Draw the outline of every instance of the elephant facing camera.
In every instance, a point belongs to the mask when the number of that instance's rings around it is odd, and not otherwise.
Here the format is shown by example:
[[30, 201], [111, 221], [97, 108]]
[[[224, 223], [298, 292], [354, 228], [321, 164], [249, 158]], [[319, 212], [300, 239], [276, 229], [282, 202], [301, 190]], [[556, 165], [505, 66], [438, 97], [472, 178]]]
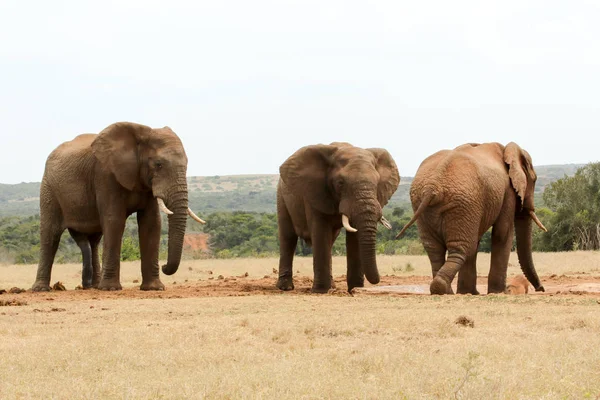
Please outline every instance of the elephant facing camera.
[[348, 291], [364, 285], [364, 278], [376, 285], [380, 279], [376, 261], [376, 235], [378, 223], [389, 225], [382, 215], [382, 210], [398, 187], [400, 178], [397, 167], [392, 157], [386, 150], [377, 148], [363, 149], [347, 143], [335, 142], [328, 145], [312, 145], [301, 148], [288, 158], [280, 167], [280, 178], [277, 189], [277, 210], [280, 251], [279, 272], [277, 287], [285, 291], [294, 289], [292, 263], [299, 237], [312, 246], [314, 277], [312, 291], [316, 293], [325, 293], [333, 287], [332, 266], [332, 247], [342, 228], [346, 230], [347, 272]]
[[[83, 134], [58, 146], [48, 157], [40, 189], [40, 259], [35, 282], [31, 289], [35, 291], [50, 291], [51, 270], [62, 233], [67, 228], [82, 251], [83, 261], [82, 284], [84, 288], [96, 287], [103, 290], [120, 290], [120, 263], [122, 239], [127, 216], [137, 213], [141, 259], [142, 290], [164, 290], [164, 284], [160, 281], [158, 260], [161, 225], [160, 210], [168, 215], [168, 256], [162, 272], [169, 275], [177, 271], [181, 259], [184, 235], [188, 216], [203, 223], [188, 207], [188, 193], [186, 177], [188, 159], [179, 137], [168, 127], [156, 129], [130, 122], [121, 122], [110, 125], [98, 134]], [[103, 236], [102, 269], [99, 261], [98, 244]]]

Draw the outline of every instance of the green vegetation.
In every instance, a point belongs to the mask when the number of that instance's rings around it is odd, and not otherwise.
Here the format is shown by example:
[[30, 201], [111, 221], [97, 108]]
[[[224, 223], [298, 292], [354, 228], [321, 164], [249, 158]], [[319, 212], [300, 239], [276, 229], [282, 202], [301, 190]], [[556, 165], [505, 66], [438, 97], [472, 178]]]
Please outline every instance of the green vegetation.
[[[0, 263], [35, 264], [39, 262], [40, 241], [39, 230], [40, 222], [39, 215], [24, 217], [15, 216], [0, 218]], [[136, 217], [133, 215], [128, 218], [123, 238], [121, 257], [122, 262], [140, 259], [138, 230]], [[81, 262], [81, 251], [66, 229], [62, 236], [55, 259], [55, 263]], [[167, 223], [163, 220], [160, 252], [162, 260], [166, 258], [167, 250]], [[99, 246], [101, 254], [102, 248], [102, 241]]]
[[[188, 229], [192, 232], [202, 231], [210, 235], [209, 245], [212, 256], [219, 258], [252, 257], [274, 256], [278, 254], [279, 246], [276, 213], [236, 212], [217, 212], [206, 216], [207, 224], [203, 226], [193, 223], [188, 223]], [[27, 217], [10, 217], [0, 218], [0, 262], [7, 263], [36, 264], [39, 259], [39, 248], [40, 244], [39, 231], [40, 220], [38, 215]], [[386, 209], [385, 214], [394, 229], [388, 230], [380, 226], [378, 233], [378, 253], [383, 254], [423, 254], [423, 248], [418, 239], [416, 228], [412, 226], [402, 240], [395, 240], [394, 236], [410, 218], [401, 207], [390, 210]], [[134, 215], [127, 220], [121, 252], [121, 260], [126, 261], [136, 260], [140, 258], [137, 222]], [[67, 231], [64, 231], [55, 261], [56, 263], [81, 262], [81, 252]], [[167, 239], [167, 222], [163, 219], [161, 242], [161, 259], [166, 259]], [[345, 235], [343, 230], [334, 246], [333, 253], [337, 255], [345, 255]], [[297, 248], [297, 254], [306, 256], [312, 254], [312, 250], [300, 239]], [[196, 258], [200, 254], [192, 251], [183, 253], [185, 258]]]
[[207, 223], [202, 230], [210, 235], [209, 246], [215, 257], [220, 258], [243, 257], [252, 257], [277, 254], [279, 247], [276, 214], [266, 213], [250, 213], [237, 211], [232, 213], [228, 212], [216, 212], [207, 217]]
[[577, 170], [574, 176], [561, 178], [548, 186], [543, 195], [544, 201], [548, 208], [540, 210], [540, 218], [548, 229], [548, 233], [539, 234], [536, 241], [545, 251], [586, 250], [600, 250], [600, 163], [591, 163]]
[[[190, 194], [190, 206], [208, 222], [204, 227], [190, 222], [187, 228], [192, 231], [202, 231], [210, 235], [209, 246], [213, 257], [221, 258], [277, 255], [279, 246], [277, 234], [276, 205], [276, 195], [277, 175], [242, 175], [236, 176], [192, 177], [188, 179]], [[536, 189], [537, 215], [550, 231], [545, 233], [534, 227], [533, 240], [534, 251], [560, 251], [578, 249], [600, 249], [600, 163], [583, 166], [576, 165], [536, 167], [538, 182]], [[37, 263], [39, 255], [39, 230], [38, 201], [39, 183], [25, 183], [16, 185], [0, 185], [0, 263]], [[423, 254], [424, 250], [417, 233], [416, 226], [411, 227], [401, 240], [395, 240], [395, 235], [409, 220], [412, 214], [408, 195], [412, 178], [403, 178], [401, 185], [384, 210], [384, 215], [391, 223], [392, 231], [380, 226], [377, 239], [377, 253], [382, 254]], [[122, 260], [136, 260], [140, 257], [137, 222], [132, 215], [127, 222], [122, 248]], [[56, 263], [81, 262], [80, 250], [66, 231], [62, 237], [56, 259]], [[343, 230], [333, 248], [334, 255], [345, 255], [345, 235]], [[166, 258], [167, 226], [165, 217], [161, 241], [161, 259]], [[491, 248], [491, 234], [487, 231], [480, 243], [480, 251], [489, 252]], [[311, 255], [311, 249], [300, 239], [296, 250], [298, 255]], [[184, 252], [184, 257], [198, 257], [196, 253], [188, 254]]]

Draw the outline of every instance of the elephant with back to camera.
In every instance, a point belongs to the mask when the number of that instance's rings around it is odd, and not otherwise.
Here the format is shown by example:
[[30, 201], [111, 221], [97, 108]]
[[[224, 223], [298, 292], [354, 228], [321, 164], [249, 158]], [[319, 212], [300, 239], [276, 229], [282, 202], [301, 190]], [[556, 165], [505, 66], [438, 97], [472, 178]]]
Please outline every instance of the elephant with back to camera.
[[451, 284], [458, 271], [457, 293], [479, 294], [476, 288], [476, 259], [479, 242], [483, 234], [492, 226], [491, 264], [488, 279], [488, 293], [501, 293], [505, 290], [507, 268], [515, 230], [518, 257], [523, 272], [536, 291], [544, 291], [533, 262], [532, 253], [532, 220], [542, 229], [546, 230], [534, 212], [534, 195], [536, 176], [530, 154], [512, 142], [505, 146], [498, 143], [466, 144], [451, 150], [442, 150], [425, 159], [420, 166], [412, 183], [410, 193], [414, 216], [398, 235], [399, 238], [416, 220], [420, 237], [431, 262], [433, 278], [430, 288], [431, 294], [453, 294]]
[[[122, 238], [127, 217], [135, 212], [138, 220], [142, 278], [141, 290], [163, 290], [164, 286], [159, 277], [158, 258], [161, 224], [159, 209], [168, 214], [168, 260], [162, 268], [164, 273], [170, 275], [176, 272], [180, 262], [187, 219], [188, 215], [203, 223], [188, 207], [188, 192], [186, 179], [187, 157], [180, 139], [169, 127], [154, 129], [147, 126], [126, 122], [111, 124], [98, 134], [82, 134], [56, 148], [48, 157], [40, 190], [40, 258], [36, 280], [32, 288], [35, 292], [50, 290], [51, 270], [62, 232], [67, 228], [82, 250], [84, 262], [84, 287], [95, 286], [104, 290], [120, 290], [120, 262]], [[104, 235], [101, 277], [97, 250], [98, 240]]]
[[336, 142], [329, 145], [312, 145], [301, 148], [286, 160], [280, 167], [280, 178], [277, 190], [277, 206], [280, 249], [279, 278], [276, 286], [283, 291], [294, 289], [292, 263], [299, 236], [313, 247], [314, 282], [311, 291], [318, 293], [327, 292], [332, 286], [332, 246], [342, 227], [346, 228], [347, 274], [348, 290], [364, 286], [364, 277], [374, 285], [380, 280], [376, 262], [376, 234], [378, 221], [388, 225], [383, 217], [382, 210], [398, 187], [400, 179], [396, 165], [390, 154], [384, 149], [362, 149], [349, 144]]

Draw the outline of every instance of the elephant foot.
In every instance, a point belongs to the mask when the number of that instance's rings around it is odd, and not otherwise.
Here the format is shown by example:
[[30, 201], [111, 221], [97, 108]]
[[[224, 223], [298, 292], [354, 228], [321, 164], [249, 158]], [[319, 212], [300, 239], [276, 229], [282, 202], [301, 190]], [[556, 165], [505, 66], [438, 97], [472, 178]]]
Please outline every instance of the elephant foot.
[[353, 279], [351, 280], [347, 280], [348, 290], [349, 293], [353, 288], [358, 287], [364, 287], [364, 279]]
[[51, 290], [49, 283], [44, 282], [40, 282], [36, 281], [33, 285], [31, 289], [34, 292], [47, 292]]
[[279, 277], [276, 286], [279, 289], [283, 291], [289, 291], [294, 289], [293, 277]]
[[99, 290], [109, 291], [113, 291], [122, 290], [122, 286], [118, 280], [114, 280], [102, 279], [99, 284], [98, 287]]
[[457, 290], [458, 295], [459, 294], [466, 294], [477, 295], [481, 294], [479, 292], [476, 288], [472, 289], [467, 289], [461, 288], [463, 289]]
[[99, 288], [99, 285], [100, 281], [92, 281], [92, 283], [90, 284], [83, 284], [82, 282], [82, 287], [84, 290], [97, 289]]
[[159, 291], [164, 291], [165, 287], [163, 283], [158, 278], [153, 280], [146, 282], [144, 280], [140, 286], [140, 290], [147, 291], [152, 291], [150, 290]]
[[442, 278], [440, 276], [436, 276], [433, 280], [430, 285], [430, 292], [432, 295], [436, 295], [453, 294], [452, 290], [451, 285]]
[[313, 285], [311, 291], [313, 293], [323, 294], [328, 293], [329, 290], [335, 287], [332, 287], [331, 283], [325, 284], [321, 284], [313, 283]]
[[488, 287], [487, 293], [490, 294], [500, 294], [505, 292], [506, 288], [507, 287], [502, 288], [502, 289], [495, 287]]
[[[93, 283], [91, 280], [87, 282], [83, 282], [82, 280], [82, 285], [81, 285], [84, 290], [90, 289], [93, 288]], [[96, 286], [97, 288], [97, 285]]]

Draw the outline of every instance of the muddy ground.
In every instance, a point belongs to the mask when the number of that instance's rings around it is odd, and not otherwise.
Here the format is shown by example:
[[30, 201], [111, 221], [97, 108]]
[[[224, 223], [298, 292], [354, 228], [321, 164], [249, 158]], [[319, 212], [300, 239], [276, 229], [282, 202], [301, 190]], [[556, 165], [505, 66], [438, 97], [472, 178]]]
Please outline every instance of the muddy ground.
[[[78, 301], [104, 299], [193, 298], [202, 297], [247, 296], [275, 296], [296, 295], [321, 296], [310, 292], [312, 279], [308, 277], [299, 277], [295, 279], [295, 291], [283, 292], [275, 287], [276, 275], [257, 279], [247, 277], [243, 276], [216, 277], [212, 280], [188, 281], [167, 285], [166, 291], [142, 291], [135, 287], [126, 288], [121, 291], [109, 292], [94, 290], [54, 290], [50, 292], [36, 293], [20, 288], [1, 288], [0, 301], [5, 305], [24, 302], [30, 304], [57, 301]], [[349, 295], [344, 276], [335, 277], [336, 287], [326, 295], [343, 296], [372, 296], [376, 295], [395, 296], [416, 296], [429, 295], [429, 277], [421, 276], [382, 276], [379, 285], [368, 285], [364, 288], [356, 289]], [[535, 292], [531, 286], [527, 295], [542, 296], [572, 295], [600, 297], [600, 276], [583, 276], [552, 275], [540, 277], [547, 292]], [[478, 291], [485, 294], [487, 279], [481, 276], [478, 280]]]

